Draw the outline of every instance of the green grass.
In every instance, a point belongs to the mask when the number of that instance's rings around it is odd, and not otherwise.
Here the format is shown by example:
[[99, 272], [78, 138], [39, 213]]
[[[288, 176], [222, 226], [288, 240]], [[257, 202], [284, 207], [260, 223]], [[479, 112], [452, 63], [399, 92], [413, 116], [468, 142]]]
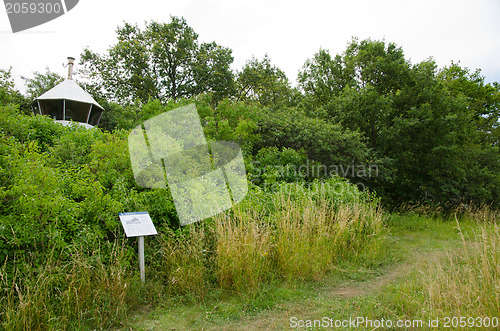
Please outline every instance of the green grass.
[[12, 275], [4, 266], [0, 271], [2, 298], [1, 316], [3, 329], [70, 329], [83, 330], [117, 328], [128, 330], [180, 329], [184, 330], [289, 329], [291, 318], [317, 320], [325, 317], [340, 320], [361, 317], [372, 320], [425, 320], [447, 316], [489, 316], [499, 311], [500, 255], [500, 231], [497, 224], [499, 214], [483, 208], [459, 210], [445, 219], [430, 210], [413, 210], [404, 214], [383, 214], [376, 199], [364, 195], [335, 197], [317, 189], [315, 195], [295, 187], [265, 195], [264, 205], [256, 193], [232, 210], [206, 221], [175, 231], [166, 231], [148, 242], [147, 284], [139, 283], [135, 269], [130, 269], [130, 247], [117, 244], [90, 251], [81, 246], [75, 246], [66, 260], [49, 259], [42, 268], [34, 269], [24, 265]]
[[[223, 291], [210, 292], [202, 302], [184, 302], [176, 298], [167, 298], [162, 306], [154, 308], [150, 312], [137, 314], [125, 324], [135, 330], [159, 330], [168, 328], [201, 330], [268, 329], [290, 329], [290, 317], [306, 320], [329, 317], [339, 320], [361, 317], [371, 320], [420, 320], [425, 321], [446, 316], [492, 316], [498, 307], [498, 289], [490, 288], [499, 285], [498, 259], [499, 237], [498, 227], [492, 223], [485, 223], [481, 218], [456, 220], [410, 214], [406, 215], [393, 214], [386, 222], [388, 231], [379, 251], [374, 254], [368, 247], [350, 258], [343, 259], [318, 281], [304, 280], [290, 284], [286, 283], [270, 284], [251, 294], [232, 295]], [[456, 291], [451, 299], [446, 290], [444, 285], [457, 284]], [[480, 295], [480, 301], [475, 303], [470, 301], [469, 293]], [[481, 279], [481, 275], [488, 275], [488, 279]], [[484, 251], [475, 249], [482, 246]], [[432, 293], [431, 288], [439, 289]]]
[[3, 293], [1, 298], [2, 312], [0, 328], [10, 330], [81, 329], [109, 328], [118, 320], [125, 318], [127, 311], [127, 287], [132, 285], [131, 280], [125, 268], [119, 263], [123, 260], [124, 246], [114, 245], [107, 250], [111, 261], [108, 265], [103, 262], [104, 258], [99, 251], [87, 252], [84, 246], [76, 246], [68, 248], [70, 259], [62, 261], [50, 257], [42, 267], [35, 267], [25, 264], [18, 264], [24, 269], [17, 269], [11, 277], [6, 270], [5, 264], [0, 270], [0, 285]]

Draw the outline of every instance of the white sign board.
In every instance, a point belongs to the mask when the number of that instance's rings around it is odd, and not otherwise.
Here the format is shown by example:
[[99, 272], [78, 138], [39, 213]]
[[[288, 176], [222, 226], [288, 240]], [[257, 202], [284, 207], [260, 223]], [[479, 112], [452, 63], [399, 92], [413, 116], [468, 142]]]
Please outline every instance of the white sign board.
[[127, 237], [145, 236], [152, 235], [156, 235], [157, 232], [151, 219], [148, 212], [131, 212], [127, 213], [119, 213], [119, 216]]

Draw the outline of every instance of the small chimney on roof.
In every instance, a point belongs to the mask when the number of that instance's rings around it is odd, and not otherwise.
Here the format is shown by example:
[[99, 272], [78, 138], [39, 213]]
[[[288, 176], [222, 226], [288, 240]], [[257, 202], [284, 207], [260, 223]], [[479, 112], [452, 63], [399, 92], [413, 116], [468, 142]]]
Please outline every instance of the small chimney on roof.
[[73, 71], [73, 69], [75, 58], [71, 57], [66, 58], [68, 59], [68, 79], [72, 79]]

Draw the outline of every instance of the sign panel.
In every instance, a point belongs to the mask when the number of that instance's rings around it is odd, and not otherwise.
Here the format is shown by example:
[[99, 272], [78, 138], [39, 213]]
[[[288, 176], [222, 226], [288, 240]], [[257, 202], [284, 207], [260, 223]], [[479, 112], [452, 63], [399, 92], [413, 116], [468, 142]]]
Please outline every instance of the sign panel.
[[157, 232], [151, 219], [148, 212], [131, 212], [127, 213], [119, 213], [119, 216], [127, 237], [145, 236], [152, 235], [156, 235]]

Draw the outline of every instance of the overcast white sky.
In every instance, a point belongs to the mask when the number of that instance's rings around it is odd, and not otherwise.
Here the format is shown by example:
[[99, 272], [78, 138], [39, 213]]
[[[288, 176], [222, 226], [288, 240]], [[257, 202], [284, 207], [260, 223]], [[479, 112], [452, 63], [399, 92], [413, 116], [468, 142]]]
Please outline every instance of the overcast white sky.
[[141, 24], [145, 21], [154, 20], [168, 22], [171, 15], [184, 17], [199, 35], [199, 40], [203, 42], [214, 41], [233, 50], [234, 69], [240, 69], [253, 55], [261, 59], [267, 52], [274, 64], [283, 70], [293, 82], [305, 61], [321, 48], [328, 49], [333, 55], [344, 51], [351, 37], [381, 39], [398, 44], [414, 64], [433, 56], [440, 67], [448, 65], [453, 59], [472, 69], [481, 68], [487, 82], [500, 81], [500, 1], [494, 0], [463, 1], [459, 0], [346, 0], [342, 1], [312, 0], [303, 1], [287, 0], [159, 0], [80, 0], [77, 6], [65, 15], [47, 23], [23, 32], [13, 34], [4, 8], [0, 13], [0, 68], [6, 69], [12, 65], [18, 89], [25, 90], [20, 75], [31, 76], [34, 71], [44, 72], [46, 67], [65, 76], [66, 72], [62, 65], [68, 56], [79, 58], [84, 46], [101, 53], [116, 42], [115, 28], [125, 21]]

